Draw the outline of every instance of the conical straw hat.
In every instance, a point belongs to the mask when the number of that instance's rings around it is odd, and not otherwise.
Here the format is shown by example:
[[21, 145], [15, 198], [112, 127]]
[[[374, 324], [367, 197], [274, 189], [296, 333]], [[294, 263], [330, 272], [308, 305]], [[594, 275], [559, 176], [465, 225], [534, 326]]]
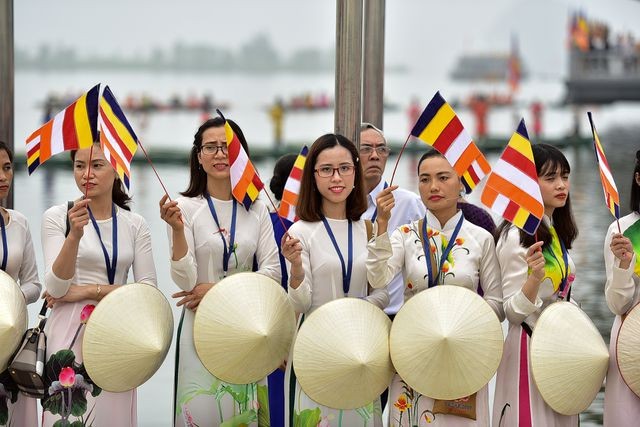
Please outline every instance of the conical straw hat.
[[238, 273], [224, 279], [215, 285], [205, 296], [200, 303], [196, 312], [193, 329], [194, 343], [198, 356], [205, 367], [215, 376], [223, 381], [235, 384], [247, 384], [261, 380], [281, 365], [288, 355], [295, 331], [295, 313], [283, 288], [275, 281], [261, 274], [255, 273]]
[[7, 367], [11, 357], [20, 344], [23, 336], [27, 327], [27, 311], [24, 297], [17, 283], [5, 272], [0, 269], [0, 372], [4, 371]]
[[617, 363], [622, 377], [626, 384], [636, 395], [640, 396], [640, 309], [637, 304], [627, 315], [621, 326], [617, 337], [616, 352]]
[[322, 405], [337, 409], [353, 409], [365, 406], [375, 400], [389, 385], [394, 373], [389, 354], [389, 331], [391, 323], [387, 315], [380, 309], [368, 302], [355, 298], [341, 298], [322, 305], [304, 320], [297, 335], [293, 353], [293, 367], [301, 387], [310, 398]]
[[166, 356], [171, 343], [173, 332], [173, 317], [171, 307], [161, 291], [151, 285], [135, 283], [118, 287], [107, 295], [97, 304], [86, 325], [82, 349], [84, 365], [91, 379], [102, 389], [112, 392], [123, 392], [139, 386], [145, 382], [158, 370]]
[[467, 289], [456, 286], [440, 285], [421, 292], [407, 301], [395, 317], [390, 334], [391, 355], [395, 368], [402, 379], [413, 389], [426, 396], [436, 399], [452, 400], [471, 395], [486, 385], [496, 372], [501, 359], [503, 348], [503, 336], [500, 322], [491, 307], [477, 294]]
[[542, 397], [553, 410], [563, 415], [576, 415], [588, 408], [601, 388], [608, 366], [609, 354], [603, 338], [587, 315], [575, 305], [569, 302], [557, 302], [544, 309], [537, 322], [531, 340], [530, 349], [533, 378]]

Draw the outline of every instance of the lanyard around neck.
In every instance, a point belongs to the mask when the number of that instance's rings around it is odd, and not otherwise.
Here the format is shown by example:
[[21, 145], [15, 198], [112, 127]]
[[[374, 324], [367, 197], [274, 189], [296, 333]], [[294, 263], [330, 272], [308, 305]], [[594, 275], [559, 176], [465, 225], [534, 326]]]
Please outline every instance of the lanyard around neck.
[[222, 229], [220, 226], [219, 220], [214, 205], [208, 192], [205, 192], [205, 197], [208, 203], [209, 209], [218, 229], [217, 233], [220, 235], [223, 245], [223, 267], [224, 277], [227, 276], [229, 260], [234, 251], [237, 208], [237, 204], [235, 200], [232, 201], [232, 215], [229, 235], [230, 237], [228, 246]]
[[452, 249], [455, 245], [455, 241], [463, 223], [464, 219], [464, 215], [461, 213], [458, 221], [446, 247], [442, 253], [439, 261], [438, 270], [434, 278], [432, 275], [432, 264], [429, 239], [427, 231], [427, 214], [424, 218], [421, 232], [423, 236], [423, 247], [427, 265], [428, 283], [428, 287], [432, 287], [438, 284], [438, 283], [443, 265]]
[[341, 252], [335, 237], [328, 222], [324, 216], [322, 216], [322, 221], [341, 263], [342, 270], [343, 286], [344, 295], [347, 296], [349, 291], [352, 272], [353, 244], [352, 221], [348, 219], [348, 256], [347, 265], [345, 265], [344, 257]]
[[0, 265], [1, 270], [6, 271], [7, 262], [8, 258], [8, 244], [6, 232], [6, 228], [4, 218], [0, 211], [0, 223], [2, 239], [3, 253], [1, 267]]
[[118, 253], [117, 230], [117, 218], [115, 204], [112, 202], [112, 258], [110, 259], [106, 248], [103, 242], [98, 224], [89, 207], [87, 207], [92, 224], [99, 238], [103, 253], [108, 276], [109, 284], [114, 284], [117, 263]]

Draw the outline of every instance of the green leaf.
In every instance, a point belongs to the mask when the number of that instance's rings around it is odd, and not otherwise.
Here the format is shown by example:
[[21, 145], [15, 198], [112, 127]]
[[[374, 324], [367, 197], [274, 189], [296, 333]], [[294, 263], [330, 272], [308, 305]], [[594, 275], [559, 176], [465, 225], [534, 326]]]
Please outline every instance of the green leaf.
[[258, 427], [270, 427], [270, 414], [269, 401], [268, 388], [267, 386], [258, 384], [257, 387], [257, 398], [259, 406], [258, 413]]
[[294, 413], [294, 427], [316, 427], [319, 422], [320, 422], [321, 414], [320, 408], [313, 409], [306, 409], [298, 413]]
[[69, 426], [72, 427], [85, 427], [85, 423], [79, 420], [75, 421]]
[[60, 419], [62, 420], [57, 420], [53, 425], [52, 427], [71, 427], [71, 423], [67, 420], [64, 420]]
[[84, 390], [78, 389], [73, 389], [71, 396], [71, 415], [76, 416], [83, 416], [87, 409], [87, 401]]
[[62, 415], [62, 393], [56, 393], [53, 395], [47, 395], [42, 401], [43, 410], [48, 411], [54, 415]]
[[0, 425], [6, 425], [8, 421], [8, 410], [7, 399], [3, 397], [0, 397]]
[[219, 425], [222, 427], [238, 427], [248, 425], [256, 421], [258, 417], [255, 410], [252, 409], [227, 419]]

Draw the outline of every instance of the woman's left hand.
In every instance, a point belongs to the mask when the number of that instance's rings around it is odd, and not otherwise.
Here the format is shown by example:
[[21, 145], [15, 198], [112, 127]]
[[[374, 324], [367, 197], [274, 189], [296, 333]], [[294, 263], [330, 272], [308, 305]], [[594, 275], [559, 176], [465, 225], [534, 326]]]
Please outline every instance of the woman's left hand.
[[199, 304], [204, 296], [214, 285], [213, 283], [200, 283], [195, 286], [191, 291], [181, 291], [173, 294], [172, 297], [175, 298], [181, 298], [176, 305], [179, 306], [185, 305], [186, 308], [196, 311]]

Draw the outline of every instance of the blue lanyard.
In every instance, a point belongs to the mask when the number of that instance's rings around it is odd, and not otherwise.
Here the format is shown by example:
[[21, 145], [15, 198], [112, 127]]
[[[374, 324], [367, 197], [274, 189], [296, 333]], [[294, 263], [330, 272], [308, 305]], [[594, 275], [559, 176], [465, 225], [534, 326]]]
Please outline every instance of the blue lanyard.
[[219, 222], [214, 205], [208, 192], [205, 192], [205, 197], [208, 203], [209, 209], [218, 229], [218, 233], [222, 239], [223, 245], [223, 267], [224, 277], [227, 276], [229, 260], [233, 252], [234, 254], [235, 235], [237, 204], [235, 200], [233, 200], [232, 215], [230, 230], [230, 238], [228, 246]]
[[114, 285], [118, 254], [117, 231], [117, 218], [115, 204], [112, 202], [112, 247], [113, 257], [110, 259], [106, 248], [102, 240], [100, 230], [96, 221], [89, 207], [87, 207], [91, 221], [100, 241], [105, 261], [109, 283]]
[[[376, 221], [377, 215], [377, 204], [375, 208], [371, 218], [371, 221], [372, 223]], [[383, 188], [384, 189], [388, 188], [388, 185], [386, 181], [385, 182]], [[375, 201], [374, 202], [375, 204]]]
[[0, 223], [2, 239], [3, 253], [2, 262], [1, 267], [0, 265], [1, 270], [6, 271], [7, 262], [8, 256], [8, 244], [7, 240], [5, 224], [4, 219], [2, 213], [0, 213]]
[[437, 285], [443, 265], [452, 249], [455, 244], [456, 238], [461, 228], [465, 216], [461, 213], [460, 219], [459, 219], [448, 243], [440, 258], [438, 271], [435, 277], [432, 278], [432, 266], [430, 244], [427, 232], [427, 215], [425, 215], [422, 226], [423, 244], [423, 248], [427, 265], [428, 287], [430, 288]]
[[330, 226], [328, 222], [324, 216], [322, 216], [322, 221], [327, 232], [331, 240], [335, 250], [339, 257], [342, 269], [343, 287], [344, 294], [346, 297], [349, 291], [352, 271], [353, 245], [352, 220], [348, 220], [348, 260], [346, 268], [344, 259]]

